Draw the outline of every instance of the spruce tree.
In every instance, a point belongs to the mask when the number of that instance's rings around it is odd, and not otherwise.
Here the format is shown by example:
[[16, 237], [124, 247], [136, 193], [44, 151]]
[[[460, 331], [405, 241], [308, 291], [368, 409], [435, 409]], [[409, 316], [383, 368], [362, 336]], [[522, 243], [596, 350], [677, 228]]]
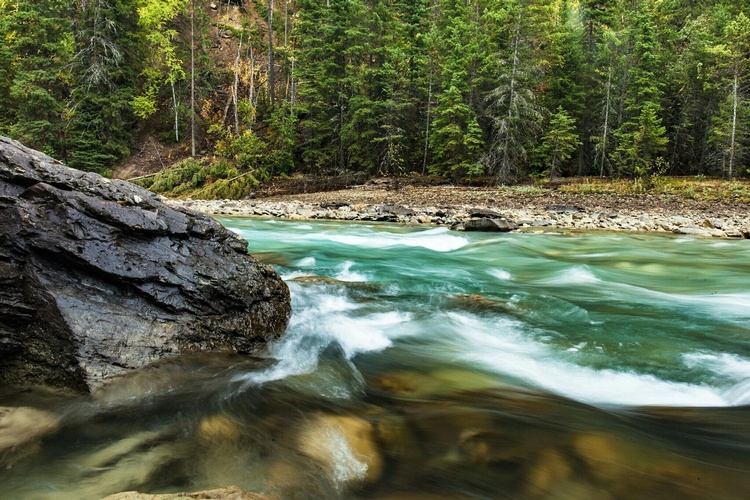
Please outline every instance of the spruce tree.
[[656, 164], [663, 160], [668, 140], [665, 134], [666, 130], [662, 122], [662, 110], [661, 103], [663, 83], [660, 78], [661, 70], [661, 60], [655, 34], [655, 26], [646, 2], [642, 2], [631, 13], [630, 34], [634, 47], [628, 74], [628, 82], [624, 104], [624, 120], [615, 133], [619, 141], [616, 152], [617, 170], [619, 175], [637, 178], [648, 176], [655, 172]]
[[10, 2], [4, 4], [0, 28], [5, 47], [3, 52], [7, 57], [4, 70], [9, 80], [5, 82], [7, 93], [6, 99], [9, 109], [3, 110], [7, 133], [14, 138], [63, 160], [67, 159], [68, 123], [70, 112], [68, 105], [71, 78], [69, 65], [74, 49], [70, 16], [70, 3], [59, 0], [40, 0], [32, 2]]

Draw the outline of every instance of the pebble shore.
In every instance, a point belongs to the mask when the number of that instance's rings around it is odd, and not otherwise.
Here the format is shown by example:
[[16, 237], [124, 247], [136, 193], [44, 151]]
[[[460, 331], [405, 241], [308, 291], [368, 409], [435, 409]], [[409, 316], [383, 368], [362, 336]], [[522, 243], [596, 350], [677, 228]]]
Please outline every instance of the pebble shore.
[[432, 225], [447, 226], [460, 230], [464, 222], [490, 210], [493, 218], [504, 219], [515, 225], [519, 231], [538, 230], [572, 230], [642, 231], [670, 233], [700, 237], [727, 238], [750, 238], [750, 220], [746, 214], [739, 213], [731, 215], [713, 216], [698, 210], [686, 209], [680, 213], [668, 213], [661, 209], [653, 213], [627, 209], [616, 211], [599, 207], [587, 208], [575, 205], [557, 205], [505, 208], [463, 205], [441, 206], [416, 206], [385, 204], [369, 204], [329, 201], [325, 202], [248, 200], [171, 200], [167, 203], [216, 216], [271, 217], [295, 220], [325, 220], [389, 222], [410, 225]]

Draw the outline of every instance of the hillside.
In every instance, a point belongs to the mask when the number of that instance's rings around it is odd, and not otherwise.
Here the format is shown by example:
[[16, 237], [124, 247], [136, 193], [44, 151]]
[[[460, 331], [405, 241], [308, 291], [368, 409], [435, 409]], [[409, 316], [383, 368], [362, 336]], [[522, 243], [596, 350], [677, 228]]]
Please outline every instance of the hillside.
[[453, 182], [476, 182], [477, 177], [507, 185], [530, 179], [600, 176], [645, 181], [662, 176], [747, 177], [750, 140], [750, 110], [745, 83], [750, 75], [750, 24], [747, 1], [623, 1], [443, 0], [394, 0], [374, 3], [361, 0], [212, 0], [126, 0], [71, 3], [54, 0], [30, 3], [0, 1], [0, 132], [51, 154], [73, 167], [133, 179], [175, 166], [143, 185], [176, 197], [188, 192], [214, 198], [246, 196], [277, 177], [308, 176], [431, 174]]

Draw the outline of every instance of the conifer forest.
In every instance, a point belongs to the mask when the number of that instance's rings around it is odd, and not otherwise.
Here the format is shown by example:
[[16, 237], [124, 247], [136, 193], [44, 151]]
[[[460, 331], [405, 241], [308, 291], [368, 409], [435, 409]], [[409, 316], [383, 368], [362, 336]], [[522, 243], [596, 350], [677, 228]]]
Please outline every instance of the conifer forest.
[[44, 151], [75, 168], [106, 173], [132, 155], [140, 137], [151, 134], [180, 153], [174, 165], [149, 180], [149, 188], [168, 190], [183, 184], [212, 184], [213, 195], [237, 196], [274, 177], [296, 175], [384, 175], [429, 174], [451, 179], [487, 178], [502, 184], [524, 179], [589, 175], [636, 179], [655, 175], [747, 177], [750, 142], [749, 76], [750, 72], [750, 3], [746, 0], [143, 0], [0, 0], [0, 133]]

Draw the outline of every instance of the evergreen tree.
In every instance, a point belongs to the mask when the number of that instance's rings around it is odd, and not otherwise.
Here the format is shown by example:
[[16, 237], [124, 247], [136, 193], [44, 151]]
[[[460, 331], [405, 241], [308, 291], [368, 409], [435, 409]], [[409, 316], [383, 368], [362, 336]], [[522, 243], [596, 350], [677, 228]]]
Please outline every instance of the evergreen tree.
[[2, 7], [2, 18], [0, 22], [0, 36], [3, 40], [5, 58], [4, 71], [9, 79], [5, 83], [7, 90], [7, 109], [3, 110], [5, 127], [12, 137], [47, 153], [63, 159], [67, 158], [67, 126], [70, 114], [68, 103], [71, 79], [69, 63], [73, 55], [74, 44], [71, 30], [70, 3], [59, 0], [41, 0], [33, 2], [7, 2]]
[[178, 57], [175, 42], [177, 31], [170, 23], [179, 15], [187, 10], [187, 0], [140, 0], [138, 7], [138, 22], [139, 28], [144, 38], [144, 52], [146, 56], [146, 62], [140, 76], [143, 82], [139, 93], [133, 99], [133, 107], [136, 115], [142, 119], [146, 119], [157, 111], [159, 104], [159, 96], [163, 86], [168, 85], [171, 91], [173, 104], [176, 110], [177, 98], [175, 92], [175, 85], [186, 78], [182, 60]]
[[720, 111], [714, 118], [714, 122], [711, 132], [711, 142], [717, 147], [722, 174], [730, 179], [736, 174], [747, 147], [748, 127], [748, 107], [744, 95], [743, 82], [747, 79], [750, 68], [750, 21], [744, 13], [740, 12], [727, 23], [724, 30], [724, 42], [712, 48], [712, 52], [718, 56], [719, 68], [725, 76], [726, 83], [724, 87], [725, 99], [721, 102]]
[[541, 160], [544, 172], [552, 180], [561, 174], [561, 167], [571, 156], [576, 149], [581, 145], [578, 136], [574, 119], [570, 117], [566, 111], [560, 106], [550, 119], [547, 130], [542, 139], [539, 147], [537, 153]]
[[68, 164], [74, 168], [103, 172], [128, 154], [134, 119], [131, 104], [135, 79], [139, 66], [134, 54], [136, 43], [137, 19], [136, 6], [132, 0], [91, 0], [80, 3], [75, 15], [74, 32], [76, 47], [76, 54], [72, 64], [75, 85], [71, 93], [71, 107]]
[[432, 162], [429, 168], [431, 173], [445, 175], [473, 175], [481, 173], [483, 169], [479, 161], [484, 143], [476, 112], [471, 105], [471, 90], [469, 80], [471, 71], [483, 57], [471, 23], [471, 9], [461, 0], [442, 0], [439, 4], [440, 10], [430, 37], [437, 55], [438, 76], [440, 89], [432, 115], [430, 146], [432, 153]]
[[628, 82], [624, 106], [625, 119], [616, 132], [619, 143], [616, 152], [618, 174], [638, 178], [650, 175], [656, 167], [657, 163], [663, 159], [668, 141], [665, 135], [666, 129], [662, 123], [661, 112], [662, 84], [658, 76], [662, 70], [658, 46], [656, 42], [652, 13], [648, 9], [644, 1], [632, 11], [631, 34], [634, 45], [631, 63], [629, 67]]
[[498, 78], [499, 84], [488, 95], [488, 113], [492, 121], [492, 139], [489, 149], [481, 159], [488, 173], [495, 176], [501, 183], [512, 182], [524, 173], [538, 133], [542, 115], [534, 89], [530, 48], [531, 38], [525, 27], [531, 24], [533, 11], [525, 0], [507, 4], [509, 8], [508, 17], [510, 42], [508, 47], [498, 53], [499, 66], [505, 70]]

